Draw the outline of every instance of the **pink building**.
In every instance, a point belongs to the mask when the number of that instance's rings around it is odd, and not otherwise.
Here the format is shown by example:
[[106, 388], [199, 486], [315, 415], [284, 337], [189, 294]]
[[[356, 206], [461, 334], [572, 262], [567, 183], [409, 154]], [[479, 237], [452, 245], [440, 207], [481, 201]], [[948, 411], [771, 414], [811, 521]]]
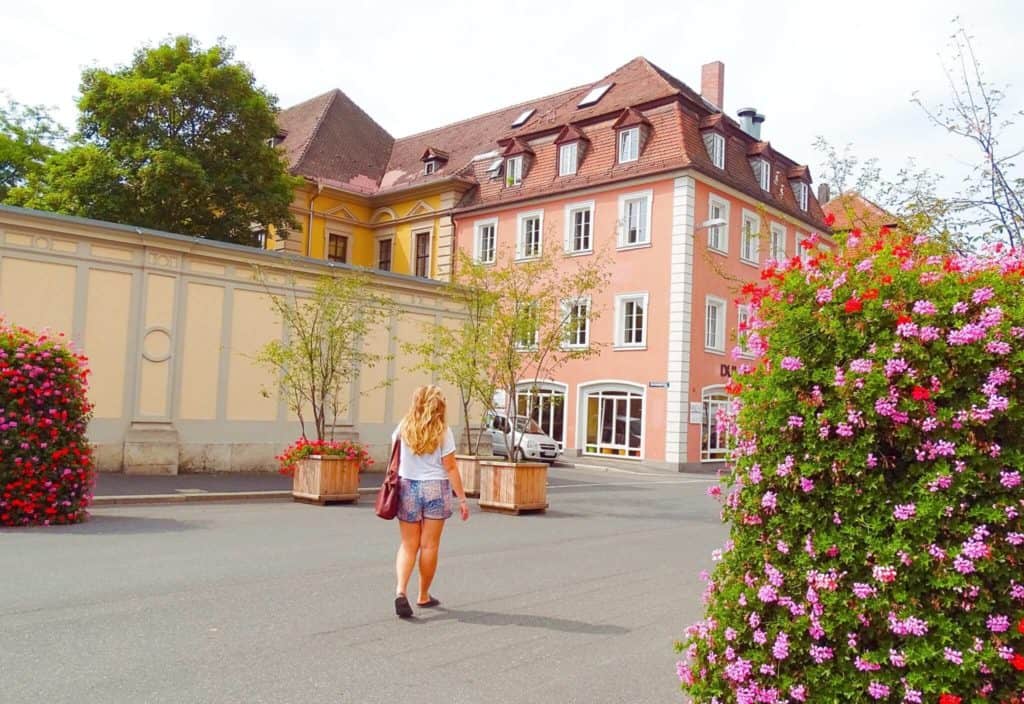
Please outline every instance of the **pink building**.
[[565, 454], [639, 460], [686, 470], [724, 459], [724, 441], [714, 422], [735, 358], [736, 330], [746, 311], [735, 303], [740, 281], [756, 279], [764, 260], [788, 258], [804, 251], [798, 243], [811, 232], [827, 232], [821, 209], [812, 194], [809, 170], [777, 151], [759, 135], [764, 118], [751, 108], [739, 111], [739, 122], [723, 114], [724, 66], [717, 62], [703, 66], [701, 94], [639, 57], [599, 81], [424, 134], [423, 138], [454, 154], [474, 152], [461, 176], [476, 182], [453, 211], [456, 247], [484, 263], [506, 255], [524, 259], [552, 246], [566, 258], [591, 256], [600, 249], [611, 250], [614, 259], [612, 285], [589, 303], [603, 314], [587, 328], [587, 341], [604, 343], [598, 355], [569, 364], [535, 390], [525, 383], [516, 393], [524, 404], [531, 393], [535, 418], [562, 444]]

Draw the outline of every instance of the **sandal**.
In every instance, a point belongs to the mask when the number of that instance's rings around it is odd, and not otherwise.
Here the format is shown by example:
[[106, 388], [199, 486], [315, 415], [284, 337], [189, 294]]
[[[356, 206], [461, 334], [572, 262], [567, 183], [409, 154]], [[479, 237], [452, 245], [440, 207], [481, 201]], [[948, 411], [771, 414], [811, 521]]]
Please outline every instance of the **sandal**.
[[441, 602], [432, 596], [425, 602], [421, 603], [417, 602], [417, 607], [422, 608], [431, 608], [439, 606]]
[[413, 616], [413, 611], [407, 598], [404, 594], [400, 594], [395, 599], [395, 610], [398, 617], [405, 619]]

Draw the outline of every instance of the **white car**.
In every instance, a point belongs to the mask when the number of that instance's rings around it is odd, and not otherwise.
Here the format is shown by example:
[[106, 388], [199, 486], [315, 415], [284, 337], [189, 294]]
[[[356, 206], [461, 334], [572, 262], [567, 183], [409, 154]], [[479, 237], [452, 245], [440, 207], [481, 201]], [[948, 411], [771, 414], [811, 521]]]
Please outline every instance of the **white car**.
[[[559, 447], [557, 442], [544, 432], [542, 428], [532, 419], [520, 416], [515, 419], [517, 439], [520, 439], [520, 447], [513, 450], [513, 461], [528, 460], [537, 460], [552, 463], [559, 457]], [[494, 454], [507, 458], [510, 448], [516, 448], [508, 419], [505, 415], [492, 412], [487, 414], [486, 431], [491, 438]]]

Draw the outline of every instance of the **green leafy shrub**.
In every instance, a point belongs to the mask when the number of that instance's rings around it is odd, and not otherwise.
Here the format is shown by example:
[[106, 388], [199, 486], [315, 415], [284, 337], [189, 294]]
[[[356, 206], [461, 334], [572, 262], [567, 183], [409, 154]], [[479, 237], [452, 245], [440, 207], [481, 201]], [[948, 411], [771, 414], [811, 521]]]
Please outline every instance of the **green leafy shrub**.
[[705, 619], [689, 628], [678, 648], [686, 657], [678, 666], [683, 689], [698, 702], [1020, 702], [1024, 688], [1024, 326], [1023, 254], [998, 247], [979, 256], [959, 256], [933, 241], [883, 230], [867, 236], [855, 230], [839, 253], [768, 264], [759, 283], [744, 288], [755, 312], [742, 340], [756, 360], [741, 369], [730, 386], [735, 402], [728, 423], [735, 440], [731, 471], [711, 493], [720, 497], [731, 534], [707, 583]]
[[84, 520], [91, 500], [94, 480], [91, 446], [86, 442], [85, 431], [92, 412], [86, 396], [88, 371], [85, 357], [72, 351], [62, 339], [8, 326], [0, 319], [0, 526], [67, 524]]

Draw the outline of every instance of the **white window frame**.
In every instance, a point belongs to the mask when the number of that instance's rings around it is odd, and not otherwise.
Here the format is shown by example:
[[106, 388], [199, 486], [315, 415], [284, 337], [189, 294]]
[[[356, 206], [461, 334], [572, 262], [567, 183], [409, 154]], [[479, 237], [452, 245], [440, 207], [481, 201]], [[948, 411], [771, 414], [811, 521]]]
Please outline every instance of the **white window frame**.
[[505, 160], [505, 184], [508, 186], [516, 186], [521, 184], [523, 179], [523, 158], [520, 154], [519, 156], [510, 157]]
[[[729, 248], [729, 231], [730, 209], [730, 201], [712, 194], [709, 196], [708, 219], [715, 219], [711, 209], [716, 206], [720, 208], [723, 214], [720, 217], [726, 221], [723, 225], [708, 227], [708, 248], [716, 252], [723, 254], [728, 254]], [[712, 241], [712, 237], [717, 231], [721, 246], [715, 246]]]
[[[394, 271], [395, 251], [395, 237], [393, 233], [376, 238], [376, 257], [375, 268], [381, 271]], [[385, 270], [380, 268], [380, 256], [382, 243], [389, 240], [391, 251], [390, 250], [389, 269]]]
[[[615, 295], [615, 328], [614, 349], [625, 350], [640, 350], [647, 349], [648, 337], [650, 327], [649, 292], [629, 292]], [[641, 329], [642, 342], [631, 342], [626, 340], [626, 305], [630, 302], [641, 304], [643, 312], [643, 323]]]
[[758, 157], [753, 159], [751, 165], [752, 169], [761, 189], [766, 191], [770, 191], [771, 185], [771, 165], [765, 158]]
[[720, 169], [725, 169], [725, 140], [724, 136], [717, 132], [711, 131], [703, 135], [704, 144], [710, 160], [712, 161], [713, 165]]
[[[643, 460], [645, 456], [647, 421], [646, 387], [637, 383], [624, 380], [608, 379], [606, 380], [596, 380], [580, 384], [577, 388], [577, 408], [582, 410], [576, 414], [576, 446], [583, 455], [600, 456], [607, 457], [612, 456], [624, 459]], [[628, 413], [633, 401], [637, 396], [640, 403], [640, 443], [638, 448], [633, 449], [629, 447], [627, 433], [627, 446], [612, 445], [605, 446], [600, 440], [600, 424], [598, 428], [598, 441], [595, 445], [596, 451], [588, 451], [587, 432], [588, 413], [586, 411], [588, 398], [597, 395], [599, 402], [605, 392], [626, 392], [626, 405]], [[612, 454], [601, 453], [602, 447], [625, 452]]]
[[739, 256], [741, 262], [755, 266], [759, 265], [760, 257], [760, 217], [751, 211], [743, 210], [741, 222], [741, 232]]
[[[566, 447], [566, 437], [571, 433], [568, 424], [568, 408], [569, 388], [568, 384], [551, 380], [538, 380], [516, 383], [516, 403], [517, 407], [521, 397], [527, 396], [529, 400], [527, 404], [528, 409], [527, 416], [532, 417], [529, 399], [530, 395], [536, 397], [541, 408], [541, 419], [537, 421], [558, 445], [560, 451]], [[545, 428], [545, 414], [549, 425], [553, 425], [555, 414], [559, 412], [555, 406], [560, 406], [561, 424], [561, 438], [555, 437], [554, 430]], [[557, 396], [562, 400], [557, 405], [553, 401]]]
[[[617, 136], [617, 147], [618, 163], [620, 164], [633, 162], [638, 160], [639, 156], [640, 138], [640, 130], [639, 126], [620, 129]], [[628, 146], [628, 150], [624, 150], [624, 143]]]
[[416, 272], [417, 248], [417, 241], [420, 234], [428, 234], [428, 253], [426, 265], [427, 273], [421, 278], [432, 278], [432, 265], [434, 237], [433, 227], [425, 228], [414, 229], [411, 233], [410, 262], [410, 271], [413, 276], [419, 276]]
[[[496, 256], [498, 237], [498, 218], [489, 218], [484, 220], [479, 220], [474, 222], [474, 238], [473, 259], [475, 263], [486, 264], [493, 264], [496, 260]], [[483, 259], [482, 232], [485, 227], [493, 227], [493, 241], [491, 255], [489, 259]]]
[[[715, 296], [707, 295], [705, 301], [704, 340], [704, 347], [705, 351], [721, 354], [725, 354], [725, 332], [727, 325], [727, 302], [723, 299]], [[709, 324], [711, 317], [709, 313], [713, 306], [716, 310], [714, 336], [714, 340], [710, 340], [711, 329]]]
[[[536, 259], [542, 256], [543, 247], [544, 213], [543, 209], [534, 211], [522, 212], [517, 215], [517, 227], [516, 260], [527, 260]], [[525, 231], [526, 220], [538, 219], [537, 244], [537, 253], [526, 255], [526, 229]]]
[[559, 145], [559, 176], [566, 176], [575, 175], [578, 169], [579, 141], [578, 140]]
[[[565, 209], [564, 250], [566, 254], [574, 255], [592, 253], [594, 249], [594, 232], [595, 200], [566, 204]], [[587, 248], [575, 249], [575, 213], [587, 210], [590, 214], [588, 240], [590, 244]]]
[[754, 356], [752, 354], [741, 341], [741, 336], [743, 333], [741, 326], [745, 321], [749, 321], [751, 315], [750, 304], [737, 304], [736, 346], [740, 348], [740, 356], [747, 358]]
[[[585, 349], [589, 348], [591, 338], [590, 334], [591, 330], [591, 313], [592, 309], [590, 296], [573, 299], [566, 299], [561, 301], [562, 316], [564, 320], [570, 313], [569, 308], [574, 305], [583, 305], [586, 309], [586, 313], [584, 329], [584, 342], [572, 342], [567, 339], [562, 342], [563, 349]], [[567, 320], [567, 325], [571, 322]]]
[[[638, 192], [623, 194], [618, 197], [618, 217], [619, 223], [617, 249], [621, 250], [645, 247], [651, 246], [652, 234], [651, 229], [653, 205], [653, 189]], [[644, 231], [645, 239], [634, 243], [627, 243], [626, 203], [631, 200], [646, 199], [646, 211], [644, 221]]]
[[438, 165], [437, 160], [433, 159], [425, 161], [424, 168], [424, 175], [430, 175], [434, 173], [438, 170]]
[[[772, 222], [770, 229], [769, 257], [778, 262], [786, 261], [787, 230], [785, 226], [779, 223]], [[777, 241], [781, 243], [781, 250], [777, 246]], [[777, 256], [780, 252], [782, 256]]]
[[[540, 326], [540, 321], [538, 320], [533, 332], [533, 338], [532, 343], [524, 344], [522, 340], [517, 339], [514, 343], [514, 347], [517, 351], [524, 352], [534, 351], [538, 349], [539, 344]], [[535, 303], [529, 305], [528, 308], [534, 310], [534, 317], [537, 318], [537, 307]]]
[[808, 184], [802, 181], [793, 181], [791, 183], [797, 204], [800, 209], [805, 212], [808, 210], [809, 198], [809, 189]]
[[[716, 439], [720, 441], [712, 448], [710, 434], [710, 423], [712, 418], [717, 417], [718, 407], [727, 407], [729, 400], [724, 386], [716, 385], [703, 388], [701, 394], [702, 420], [701, 427], [700, 462], [721, 462], [728, 459], [728, 434], [724, 432], [718, 433]], [[708, 445], [706, 450], [704, 444]]]

